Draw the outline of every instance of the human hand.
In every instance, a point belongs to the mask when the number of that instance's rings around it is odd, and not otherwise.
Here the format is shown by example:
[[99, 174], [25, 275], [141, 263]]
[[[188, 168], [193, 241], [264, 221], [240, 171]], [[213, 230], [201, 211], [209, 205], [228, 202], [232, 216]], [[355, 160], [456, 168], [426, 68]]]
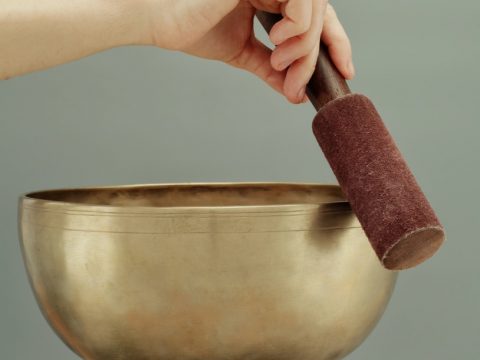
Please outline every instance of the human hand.
[[[312, 74], [318, 57], [320, 38], [328, 48], [333, 62], [345, 78], [350, 79], [354, 76], [350, 42], [332, 7], [327, 0], [149, 0], [149, 6], [150, 42], [159, 47], [183, 52], [200, 57], [222, 61], [233, 66], [244, 69], [258, 76], [276, 90], [285, 95], [290, 102], [299, 103], [305, 100], [305, 88]], [[284, 18], [271, 29], [269, 36], [276, 48], [272, 51], [255, 37], [253, 29], [253, 20], [256, 10], [260, 10], [282, 14]]]

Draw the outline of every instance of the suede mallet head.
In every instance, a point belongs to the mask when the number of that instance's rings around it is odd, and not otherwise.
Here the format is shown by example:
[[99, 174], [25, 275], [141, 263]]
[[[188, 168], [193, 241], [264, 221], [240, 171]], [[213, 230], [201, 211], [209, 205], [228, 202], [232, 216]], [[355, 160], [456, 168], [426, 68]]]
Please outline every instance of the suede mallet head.
[[382, 263], [388, 269], [400, 270], [416, 266], [434, 254], [444, 240], [444, 230], [420, 188], [374, 106], [368, 98], [362, 95], [350, 94], [331, 101], [320, 109], [313, 122], [313, 131], [346, 197], [349, 201], [374, 249]]

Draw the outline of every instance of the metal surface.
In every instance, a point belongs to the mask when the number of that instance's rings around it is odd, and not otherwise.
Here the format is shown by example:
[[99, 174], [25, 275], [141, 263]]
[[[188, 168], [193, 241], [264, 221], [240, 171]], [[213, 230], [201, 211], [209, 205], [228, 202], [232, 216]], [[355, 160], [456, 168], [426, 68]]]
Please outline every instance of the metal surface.
[[20, 223], [22, 251], [32, 287], [43, 314], [57, 333], [77, 354], [86, 359], [242, 360], [307, 360], [340, 359], [361, 343], [379, 320], [391, 295], [397, 275], [381, 266], [361, 228], [337, 186], [308, 184], [242, 183], [238, 184], [200, 184], [146, 185], [48, 191], [28, 194], [20, 198]]

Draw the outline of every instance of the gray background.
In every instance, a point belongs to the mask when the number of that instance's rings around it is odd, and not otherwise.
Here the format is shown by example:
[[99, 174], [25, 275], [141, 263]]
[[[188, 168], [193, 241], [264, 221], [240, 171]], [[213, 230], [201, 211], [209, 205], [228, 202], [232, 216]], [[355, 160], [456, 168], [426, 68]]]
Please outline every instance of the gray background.
[[[110, 51], [67, 65], [2, 82], [0, 86], [0, 280], [0, 359], [77, 359], [48, 327], [34, 302], [23, 267], [17, 237], [16, 212], [18, 194], [31, 190], [60, 187], [136, 183], [205, 181], [296, 181], [335, 182], [334, 178], [311, 133], [311, 121], [315, 113], [309, 105], [291, 106], [252, 76], [224, 65], [150, 48], [131, 47]], [[426, 194], [446, 227], [448, 240], [437, 256], [419, 267], [402, 273], [390, 305], [380, 323], [364, 344], [349, 356], [348, 360], [403, 359], [480, 359], [479, 263], [480, 243], [477, 238], [479, 165], [478, 118], [480, 67], [479, 23], [480, 1], [425, 0], [381, 1], [336, 1], [336, 8], [352, 39], [358, 76], [351, 84], [353, 89], [366, 94], [374, 101]]]

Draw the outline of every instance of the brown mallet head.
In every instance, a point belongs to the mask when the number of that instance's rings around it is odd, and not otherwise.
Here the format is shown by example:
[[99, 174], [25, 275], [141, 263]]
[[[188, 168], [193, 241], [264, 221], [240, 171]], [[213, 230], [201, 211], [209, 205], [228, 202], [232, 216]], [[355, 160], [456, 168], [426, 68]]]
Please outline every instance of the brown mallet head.
[[349, 94], [332, 101], [320, 109], [313, 122], [313, 131], [346, 196], [358, 218], [378, 257], [386, 268], [397, 270], [409, 268], [419, 264], [434, 254], [444, 240], [444, 230], [420, 188], [371, 101], [363, 95]]
[[[373, 104], [367, 97], [357, 94], [351, 94], [347, 84], [330, 60], [327, 50], [322, 45], [315, 71], [307, 87], [307, 94], [318, 112], [313, 122], [313, 132], [331, 167], [345, 195], [363, 228], [373, 248], [384, 267], [393, 270], [400, 270], [414, 267], [432, 256], [443, 243], [445, 236], [443, 228], [388, 131]], [[279, 17], [273, 14], [258, 11], [257, 17], [268, 32]]]

